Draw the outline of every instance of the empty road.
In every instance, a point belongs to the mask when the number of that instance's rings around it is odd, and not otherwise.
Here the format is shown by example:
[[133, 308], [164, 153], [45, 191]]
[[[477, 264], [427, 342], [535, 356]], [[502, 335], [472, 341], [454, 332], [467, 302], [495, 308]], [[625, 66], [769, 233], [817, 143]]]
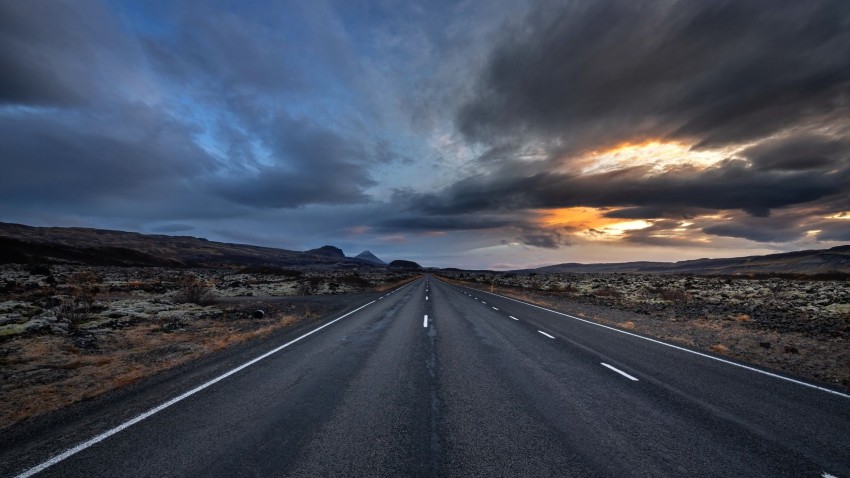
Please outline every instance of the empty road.
[[455, 286], [427, 276], [385, 295], [359, 296], [348, 311], [276, 344], [216, 374], [201, 378], [143, 410], [110, 413], [95, 425], [88, 419], [89, 436], [68, 442], [75, 420], [85, 421], [87, 417], [69, 417], [54, 440], [46, 429], [0, 453], [0, 473], [4, 476], [75, 477], [479, 476], [644, 477], [850, 477], [850, 398], [843, 391], [819, 388], [484, 292]]

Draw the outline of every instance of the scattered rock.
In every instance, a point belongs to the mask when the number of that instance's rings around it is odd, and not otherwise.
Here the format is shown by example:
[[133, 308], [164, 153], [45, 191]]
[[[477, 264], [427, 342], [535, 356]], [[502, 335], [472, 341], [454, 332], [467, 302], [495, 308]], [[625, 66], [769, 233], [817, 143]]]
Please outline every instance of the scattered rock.
[[252, 317], [255, 319], [261, 319], [265, 317], [265, 313], [264, 310], [258, 309], [259, 310], [255, 310], [252, 314]]

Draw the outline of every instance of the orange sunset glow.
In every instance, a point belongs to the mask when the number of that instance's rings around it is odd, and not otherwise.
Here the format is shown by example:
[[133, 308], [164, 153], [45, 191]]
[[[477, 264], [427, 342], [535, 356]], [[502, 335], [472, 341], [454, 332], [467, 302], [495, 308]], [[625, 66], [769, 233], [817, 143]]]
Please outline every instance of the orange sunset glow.
[[693, 150], [689, 144], [679, 142], [650, 139], [640, 142], [624, 142], [607, 149], [595, 150], [581, 157], [580, 163], [586, 166], [582, 169], [582, 174], [591, 174], [608, 172], [631, 167], [640, 166], [648, 168], [650, 174], [659, 174], [677, 167], [686, 166], [698, 169], [705, 169], [712, 166], [729, 157], [735, 152], [735, 148], [729, 148], [717, 150]]
[[591, 240], [611, 240], [623, 235], [626, 231], [642, 229], [652, 226], [652, 222], [645, 220], [626, 220], [618, 218], [608, 218], [603, 215], [610, 210], [582, 207], [572, 207], [537, 211], [541, 214], [540, 225], [549, 228], [565, 228], [571, 232]]

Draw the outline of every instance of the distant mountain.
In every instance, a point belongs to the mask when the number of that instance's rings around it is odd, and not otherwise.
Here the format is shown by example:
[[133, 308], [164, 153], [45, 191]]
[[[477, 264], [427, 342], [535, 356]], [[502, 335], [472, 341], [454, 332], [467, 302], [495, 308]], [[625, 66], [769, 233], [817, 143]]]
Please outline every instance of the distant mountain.
[[850, 273], [850, 245], [844, 245], [822, 250], [809, 250], [758, 256], [716, 259], [700, 259], [668, 263], [664, 262], [637, 262], [594, 264], [567, 263], [526, 270], [516, 272], [591, 272], [600, 273], [604, 272], [627, 273], [672, 273], [710, 275], [780, 274], [813, 274]]
[[346, 258], [346, 257], [341, 249], [334, 246], [326, 245], [319, 248], [306, 251], [305, 250], [305, 254], [309, 254], [319, 256], [337, 259], [342, 259]]
[[377, 265], [385, 266], [386, 263], [373, 254], [370, 250], [366, 250], [354, 256], [354, 258], [370, 263]]
[[388, 265], [389, 268], [394, 269], [423, 269], [418, 263], [412, 261], [402, 260], [392, 260]]
[[37, 227], [16, 224], [0, 223], [0, 263], [63, 263], [97, 265], [189, 267], [243, 267], [253, 265], [270, 265], [282, 267], [355, 268], [372, 266], [358, 260], [346, 258], [340, 249], [330, 246], [303, 252], [249, 245], [215, 242], [200, 238], [184, 236], [149, 235], [129, 232], [83, 228]]

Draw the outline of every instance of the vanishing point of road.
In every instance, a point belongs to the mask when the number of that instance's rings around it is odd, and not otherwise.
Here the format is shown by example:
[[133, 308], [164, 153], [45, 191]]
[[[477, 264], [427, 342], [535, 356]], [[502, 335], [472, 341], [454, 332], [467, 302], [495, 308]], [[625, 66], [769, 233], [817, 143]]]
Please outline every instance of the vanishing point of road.
[[850, 398], [846, 391], [815, 385], [489, 293], [452, 285], [428, 275], [388, 293], [355, 296], [345, 311], [318, 323], [287, 332], [279, 342], [219, 361], [199, 372], [188, 369], [171, 381], [157, 380], [125, 401], [107, 401], [102, 410], [63, 417], [61, 422], [4, 445], [0, 453], [0, 476], [79, 477], [232, 477], [405, 476], [714, 477], [850, 477]]

